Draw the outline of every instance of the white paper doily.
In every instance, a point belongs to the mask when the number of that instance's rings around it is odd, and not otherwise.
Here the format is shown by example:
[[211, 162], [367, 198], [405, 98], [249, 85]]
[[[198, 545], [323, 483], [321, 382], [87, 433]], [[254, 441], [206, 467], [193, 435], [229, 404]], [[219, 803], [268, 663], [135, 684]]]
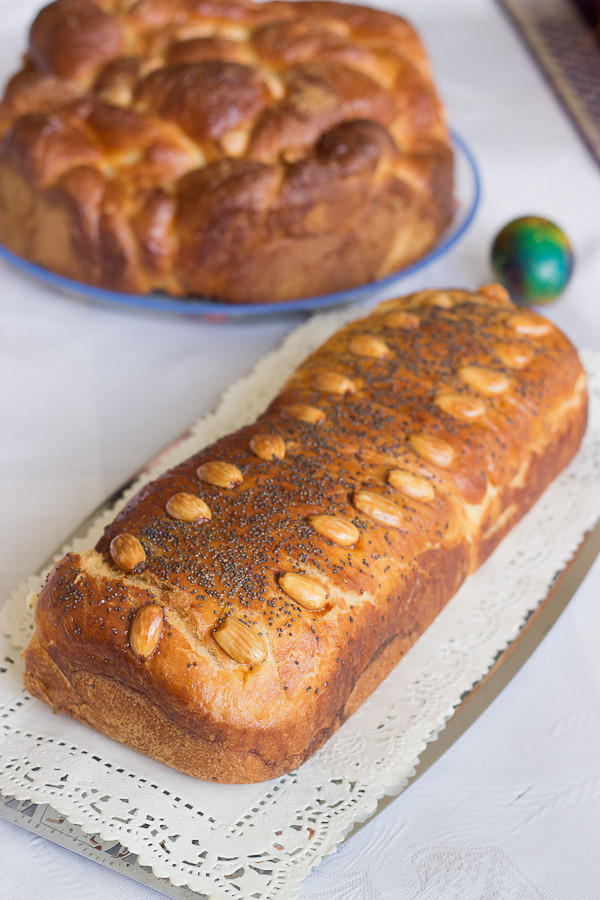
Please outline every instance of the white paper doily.
[[[52, 710], [27, 695], [22, 685], [22, 664], [18, 652], [28, 640], [32, 617], [25, 598], [40, 587], [41, 576], [33, 576], [13, 593], [0, 614], [0, 790], [17, 798], [49, 804], [83, 830], [120, 843], [139, 856], [139, 862], [176, 885], [185, 885], [212, 900], [234, 897], [282, 900], [295, 897], [307, 872], [338, 845], [355, 822], [369, 817], [383, 794], [396, 792], [405, 784], [427, 742], [434, 739], [463, 696], [488, 671], [498, 653], [514, 639], [530, 611], [539, 604], [600, 514], [600, 356], [587, 351], [581, 354], [590, 379], [591, 421], [580, 453], [482, 567], [467, 582], [383, 684], [315, 756], [294, 773], [268, 783], [244, 786], [219, 785], [194, 780], [144, 757]], [[153, 477], [210, 442], [256, 417], [302, 358], [355, 313], [349, 310], [315, 317], [298, 329], [244, 380], [228, 390], [216, 412], [199, 422], [186, 439], [158, 460], [143, 478]], [[115, 512], [115, 508], [101, 515], [87, 535], [68, 546], [78, 548], [90, 547]], [[139, 486], [138, 482], [121, 501], [120, 507]]]

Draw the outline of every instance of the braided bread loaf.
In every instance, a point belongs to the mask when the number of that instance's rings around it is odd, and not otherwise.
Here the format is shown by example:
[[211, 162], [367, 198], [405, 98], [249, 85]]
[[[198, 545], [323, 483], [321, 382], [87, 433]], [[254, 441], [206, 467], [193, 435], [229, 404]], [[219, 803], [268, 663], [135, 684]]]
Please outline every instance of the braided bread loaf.
[[587, 421], [586, 380], [575, 351], [559, 330], [535, 313], [516, 311], [499, 286], [486, 286], [473, 295], [462, 291], [426, 292], [383, 304], [369, 317], [346, 326], [307, 359], [256, 423], [225, 437], [141, 490], [108, 528], [93, 552], [68, 554], [53, 570], [37, 601], [34, 634], [25, 653], [27, 687], [36, 697], [182, 772], [217, 781], [251, 782], [276, 776], [304, 762], [362, 702], [426, 628], [467, 576], [482, 562], [577, 450]]
[[384, 12], [332, 2], [255, 2], [243, 0], [57, 0], [42, 10], [33, 24], [23, 69], [9, 82], [0, 110], [0, 242], [18, 255], [73, 279], [119, 291], [145, 293], [153, 290], [215, 297], [227, 302], [271, 302], [341, 290], [382, 277], [421, 257], [435, 242], [450, 220], [452, 196], [452, 154], [441, 108], [420, 41], [407, 22]]

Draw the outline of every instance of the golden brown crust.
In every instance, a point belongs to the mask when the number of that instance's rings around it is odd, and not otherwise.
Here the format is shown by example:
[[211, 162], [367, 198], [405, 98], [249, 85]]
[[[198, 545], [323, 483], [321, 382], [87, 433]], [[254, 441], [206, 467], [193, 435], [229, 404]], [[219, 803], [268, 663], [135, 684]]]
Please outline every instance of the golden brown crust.
[[339, 3], [167, 0], [58, 0], [42, 10], [33, 24], [24, 67], [10, 81], [0, 108], [0, 242], [20, 256], [76, 280], [115, 290], [143, 293], [158, 289], [172, 293], [213, 296], [227, 302], [271, 302], [345, 289], [384, 276], [419, 258], [433, 245], [450, 220], [452, 199], [452, 153], [441, 107], [419, 39], [406, 21], [384, 12]]
[[[65, 556], [50, 576], [36, 607], [36, 634], [26, 653], [26, 683], [34, 695], [124, 742], [192, 775], [224, 781], [259, 781], [289, 770], [308, 758], [370, 692], [426, 628], [470, 572], [479, 565], [575, 453], [585, 429], [587, 406], [585, 378], [575, 350], [555, 327], [535, 313], [517, 311], [498, 289], [477, 293], [431, 291], [384, 303], [369, 317], [344, 327], [303, 363], [258, 422], [225, 437], [141, 490], [108, 528], [93, 552]], [[200, 497], [204, 514], [193, 519], [172, 516], [172, 497]], [[282, 453], [260, 457], [253, 448], [268, 435]], [[323, 414], [306, 422], [288, 412], [308, 407]]]

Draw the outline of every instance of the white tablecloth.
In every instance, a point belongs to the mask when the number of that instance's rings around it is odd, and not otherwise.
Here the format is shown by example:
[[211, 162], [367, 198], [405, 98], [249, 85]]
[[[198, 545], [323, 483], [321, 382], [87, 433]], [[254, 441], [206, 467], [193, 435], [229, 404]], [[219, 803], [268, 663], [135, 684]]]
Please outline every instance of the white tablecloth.
[[[495, 703], [426, 774], [307, 879], [300, 900], [380, 900], [384, 898], [557, 900], [600, 897], [600, 562], [596, 563], [568, 608], [544, 642]], [[86, 304], [39, 286], [2, 264], [0, 268], [0, 525], [1, 535], [0, 598], [39, 565], [76, 524], [159, 448], [214, 405], [224, 387], [244, 373], [302, 319], [296, 316], [218, 324]], [[453, 127], [468, 141], [479, 163], [483, 182], [482, 206], [470, 231], [449, 255], [403, 281], [402, 292], [432, 286], [475, 286], [490, 279], [489, 244], [500, 226], [518, 214], [537, 213], [557, 221], [569, 235], [576, 253], [575, 273], [566, 293], [545, 311], [578, 345], [600, 349], [600, 171], [506, 18], [491, 0], [390, 0], [380, 5], [406, 13], [418, 26], [428, 45]], [[12, 898], [152, 898], [159, 894], [0, 820], [0, 895]], [[0, 77], [14, 70], [36, 2], [1, 0]]]

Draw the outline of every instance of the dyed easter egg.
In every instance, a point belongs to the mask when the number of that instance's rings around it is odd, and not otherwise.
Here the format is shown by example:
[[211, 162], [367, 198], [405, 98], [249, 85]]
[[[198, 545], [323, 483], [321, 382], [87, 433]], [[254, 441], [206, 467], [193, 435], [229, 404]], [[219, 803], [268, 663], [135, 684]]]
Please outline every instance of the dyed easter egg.
[[573, 256], [570, 244], [565, 234], [556, 224], [544, 218], [529, 215], [515, 219], [503, 227], [493, 241], [491, 252], [491, 263], [496, 279], [507, 288], [514, 302], [524, 305], [542, 304], [557, 298], [565, 288], [571, 276], [573, 268]]

